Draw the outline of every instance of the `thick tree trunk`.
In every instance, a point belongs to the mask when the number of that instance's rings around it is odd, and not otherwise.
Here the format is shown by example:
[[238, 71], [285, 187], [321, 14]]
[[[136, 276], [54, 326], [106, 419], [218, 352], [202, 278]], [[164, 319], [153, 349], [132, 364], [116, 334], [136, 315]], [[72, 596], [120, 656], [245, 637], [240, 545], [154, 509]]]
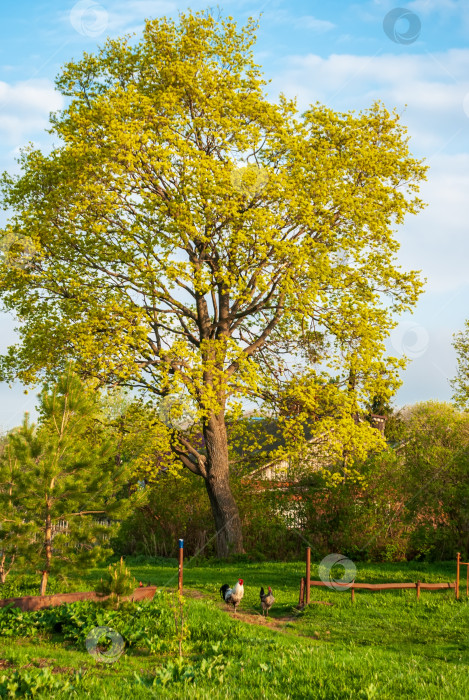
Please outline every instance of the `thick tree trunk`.
[[229, 476], [228, 448], [226, 428], [223, 416], [219, 417], [212, 416], [204, 427], [204, 438], [207, 451], [206, 474], [205, 483], [211, 506], [217, 533], [217, 553], [219, 557], [225, 557], [231, 554], [244, 553], [241, 522], [237, 506], [231, 491]]

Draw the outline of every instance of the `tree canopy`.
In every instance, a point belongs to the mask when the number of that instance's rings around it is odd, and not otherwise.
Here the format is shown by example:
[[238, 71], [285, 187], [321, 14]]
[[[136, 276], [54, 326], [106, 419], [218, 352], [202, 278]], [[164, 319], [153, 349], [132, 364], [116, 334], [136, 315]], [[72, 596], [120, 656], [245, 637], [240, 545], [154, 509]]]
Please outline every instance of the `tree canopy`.
[[[376, 394], [388, 399], [398, 384], [396, 370], [402, 362], [385, 356], [384, 342], [396, 314], [414, 305], [422, 286], [417, 273], [399, 268], [394, 227], [423, 207], [417, 193], [426, 168], [410, 154], [405, 130], [397, 116], [378, 103], [361, 113], [339, 113], [316, 103], [300, 114], [294, 101], [280, 95], [276, 103], [267, 98], [265, 80], [253, 59], [256, 25], [252, 20], [240, 30], [232, 20], [188, 12], [175, 21], [164, 18], [147, 22], [141, 41], [108, 40], [99, 52], [66, 65], [56, 84], [68, 101], [66, 109], [51, 116], [51, 131], [58, 143], [47, 155], [31, 147], [22, 151], [20, 176], [3, 175], [3, 202], [13, 212], [3, 234], [13, 241], [0, 272], [3, 307], [18, 314], [20, 341], [1, 359], [2, 378], [34, 382], [42, 374], [55, 376], [70, 359], [82, 376], [97, 378], [101, 384], [132, 386], [157, 397], [186, 393], [204, 439], [204, 451], [181, 430], [171, 430], [171, 450], [182, 464], [205, 479], [219, 534], [219, 552], [242, 549], [239, 518], [229, 487], [225, 413], [236, 411], [245, 399], [281, 406], [293, 392], [305, 410], [297, 412], [297, 423], [307, 415], [332, 421], [336, 407], [346, 405], [348, 419]], [[293, 420], [291, 412], [283, 410], [284, 419]]]

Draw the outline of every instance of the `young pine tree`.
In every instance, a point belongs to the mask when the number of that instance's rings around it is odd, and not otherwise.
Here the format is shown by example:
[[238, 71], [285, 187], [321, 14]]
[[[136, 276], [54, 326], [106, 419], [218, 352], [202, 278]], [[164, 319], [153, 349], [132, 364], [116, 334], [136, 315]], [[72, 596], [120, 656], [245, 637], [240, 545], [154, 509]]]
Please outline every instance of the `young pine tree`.
[[108, 568], [108, 573], [103, 581], [102, 577], [96, 588], [96, 591], [105, 595], [110, 595], [111, 604], [119, 606], [121, 597], [129, 595], [133, 592], [136, 587], [137, 582], [125, 565], [123, 557], [121, 557], [119, 564], [111, 565]]
[[40, 397], [38, 425], [31, 425], [26, 417], [22, 426], [9, 435], [6, 453], [0, 463], [0, 510], [1, 538], [7, 543], [9, 552], [16, 551], [20, 562], [25, 567], [41, 572], [40, 596], [46, 593], [48, 579], [51, 574], [71, 572], [92, 564], [107, 553], [104, 536], [106, 528], [99, 524], [99, 519], [116, 515], [125, 508], [125, 501], [119, 498], [119, 492], [126, 477], [126, 469], [113, 458], [113, 446], [104, 436], [95, 419], [98, 409], [96, 393], [87, 389], [77, 377], [68, 371], [52, 389], [45, 388]]

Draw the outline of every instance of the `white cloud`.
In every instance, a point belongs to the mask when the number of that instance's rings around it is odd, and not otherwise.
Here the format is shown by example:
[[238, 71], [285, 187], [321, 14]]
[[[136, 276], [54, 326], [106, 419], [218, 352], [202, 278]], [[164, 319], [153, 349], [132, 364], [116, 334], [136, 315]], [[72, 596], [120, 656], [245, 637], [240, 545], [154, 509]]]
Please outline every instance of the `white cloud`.
[[[34, 390], [25, 395], [23, 387], [17, 383], [10, 389], [7, 383], [0, 383], [0, 434], [5, 431], [17, 425], [21, 424], [25, 410], [31, 412], [34, 418], [36, 414], [34, 408], [36, 401], [36, 395], [37, 391]], [[0, 353], [5, 353], [8, 347], [18, 341], [18, 337], [14, 330], [15, 322], [11, 314], [4, 313], [0, 313], [0, 325], [1, 329], [0, 340]]]
[[413, 139], [413, 147], [423, 154], [430, 155], [449, 142], [458, 134], [458, 144], [452, 144], [462, 150], [469, 150], [469, 119], [464, 110], [464, 101], [469, 91], [469, 50], [464, 49], [435, 54], [405, 55], [386, 54], [371, 56], [343, 55], [333, 54], [326, 58], [311, 54], [302, 56], [292, 55], [284, 59], [284, 66], [273, 79], [271, 86], [272, 93], [284, 92], [289, 97], [297, 96], [300, 109], [305, 109], [309, 104], [319, 101], [341, 110], [365, 108], [377, 99], [381, 100], [390, 108], [395, 108], [405, 115], [404, 120]]
[[324, 33], [336, 27], [333, 22], [316, 18], [312, 15], [305, 15], [299, 16], [284, 9], [272, 9], [264, 13], [263, 20], [272, 24], [277, 25], [289, 26], [298, 29], [310, 30], [316, 33]]
[[402, 244], [400, 259], [405, 267], [421, 268], [428, 281], [426, 289], [435, 293], [455, 292], [468, 286], [467, 261], [469, 257], [469, 238], [467, 234], [467, 223], [469, 219], [469, 153], [452, 155], [440, 153], [429, 161], [428, 181], [421, 186], [421, 198], [428, 203], [427, 208], [416, 217], [410, 217], [399, 235]]
[[[134, 32], [141, 33], [144, 27], [144, 20], [165, 16], [173, 16], [179, 10], [187, 10], [187, 4], [179, 0], [121, 0], [110, 2], [103, 0], [78, 0], [69, 10], [60, 12], [62, 23], [69, 26], [76, 39], [80, 37], [87, 37], [98, 41], [108, 36]], [[203, 10], [207, 7], [205, 2], [197, 0], [190, 5], [195, 11], [199, 5]]]
[[468, 291], [467, 262], [469, 258], [469, 238], [467, 234], [469, 210], [469, 51], [460, 49], [435, 54], [358, 56], [354, 55], [332, 55], [326, 58], [311, 54], [304, 56], [295, 55], [288, 57], [271, 85], [272, 94], [282, 90], [290, 97], [297, 95], [300, 110], [317, 101], [342, 111], [365, 109], [376, 99], [381, 99], [389, 109], [396, 107], [411, 138], [410, 149], [417, 157], [425, 157], [429, 166], [428, 181], [421, 186], [421, 197], [429, 205], [422, 213], [408, 218], [397, 234], [402, 243], [399, 259], [405, 269], [421, 269], [428, 282], [426, 289], [437, 294], [449, 293], [463, 289]]
[[30, 140], [37, 135], [43, 136], [49, 122], [49, 112], [59, 110], [64, 104], [62, 96], [55, 90], [53, 82], [46, 79], [32, 79], [12, 84], [0, 81], [0, 138], [9, 148], [14, 148]]
[[116, 3], [114, 9], [109, 12], [109, 30], [114, 31], [118, 31], [124, 29], [129, 30], [129, 25], [137, 25], [143, 29], [144, 19], [153, 19], [157, 17], [174, 15], [178, 8], [178, 3], [170, 0], [131, 0], [129, 1]]
[[417, 13], [425, 14], [429, 14], [433, 12], [458, 12], [462, 9], [461, 6], [465, 3], [461, 3], [460, 0], [414, 0], [406, 4], [406, 8]]
[[11, 389], [6, 383], [0, 383], [0, 434], [9, 430], [14, 427], [21, 425], [25, 412], [29, 412], [31, 421], [34, 422], [37, 418], [37, 412], [35, 407], [37, 402], [36, 394], [39, 392], [33, 388], [26, 396], [23, 388], [17, 381]]
[[311, 30], [315, 32], [321, 33], [329, 31], [337, 26], [330, 21], [318, 19], [310, 15], [299, 17], [296, 22], [295, 21], [296, 26]]
[[[439, 400], [450, 401], [453, 393], [450, 380], [455, 377], [457, 370], [456, 352], [452, 346], [454, 328], [449, 328], [444, 325], [444, 316], [439, 314], [439, 308], [437, 308], [435, 316], [425, 315], [418, 313], [411, 317], [413, 321], [425, 324], [429, 334], [429, 342], [427, 351], [420, 357], [412, 360], [405, 371], [400, 375], [404, 383], [395, 398], [395, 405], [400, 406], [414, 403], [417, 396], [419, 401], [433, 400], [437, 396]], [[392, 345], [389, 349], [390, 354], [396, 354]]]

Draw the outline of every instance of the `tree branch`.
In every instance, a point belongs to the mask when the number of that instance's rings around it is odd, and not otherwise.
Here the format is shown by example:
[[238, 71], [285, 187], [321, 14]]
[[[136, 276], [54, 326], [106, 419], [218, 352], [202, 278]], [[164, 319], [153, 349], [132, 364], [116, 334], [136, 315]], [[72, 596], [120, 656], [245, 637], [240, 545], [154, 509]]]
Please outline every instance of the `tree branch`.
[[[285, 298], [285, 292], [282, 292], [279, 299], [275, 313], [273, 317], [259, 337], [253, 343], [243, 350], [245, 358], [249, 357], [258, 349], [262, 346], [269, 335], [278, 322], [279, 319], [283, 310], [283, 305]], [[227, 370], [226, 375], [227, 377], [231, 377], [239, 366], [239, 361], [234, 361]]]

